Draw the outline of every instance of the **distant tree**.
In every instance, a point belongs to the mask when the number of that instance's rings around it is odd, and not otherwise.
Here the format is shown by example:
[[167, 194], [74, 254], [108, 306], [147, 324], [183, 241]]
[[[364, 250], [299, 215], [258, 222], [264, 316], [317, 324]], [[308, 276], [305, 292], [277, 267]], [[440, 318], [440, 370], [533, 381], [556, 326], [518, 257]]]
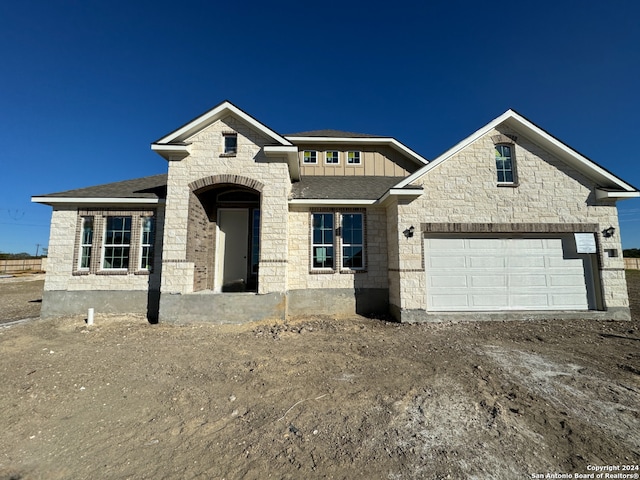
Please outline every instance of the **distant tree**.
[[34, 258], [32, 255], [26, 252], [22, 252], [18, 253], [0, 253], [0, 259], [5, 259], [9, 260], [16, 259], [25, 259]]
[[631, 248], [633, 249], [627, 249], [623, 250], [623, 256], [627, 258], [640, 258], [640, 249], [636, 248]]

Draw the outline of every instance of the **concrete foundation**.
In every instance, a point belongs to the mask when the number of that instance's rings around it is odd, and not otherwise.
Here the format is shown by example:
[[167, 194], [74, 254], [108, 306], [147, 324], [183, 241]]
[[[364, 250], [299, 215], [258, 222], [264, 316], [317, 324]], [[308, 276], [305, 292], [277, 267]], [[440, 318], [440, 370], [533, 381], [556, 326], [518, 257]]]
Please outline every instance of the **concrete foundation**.
[[154, 312], [154, 305], [157, 305], [158, 292], [137, 290], [113, 291], [87, 290], [71, 291], [60, 290], [56, 291], [44, 291], [40, 317], [46, 318], [86, 314], [89, 308], [94, 308], [96, 314], [137, 314], [146, 315], [150, 322], [154, 322], [157, 318], [157, 310]]
[[392, 304], [389, 309], [393, 317], [402, 323], [428, 323], [474, 321], [519, 321], [552, 319], [563, 320], [631, 320], [630, 308], [620, 307], [613, 307], [605, 311], [505, 311], [483, 312], [428, 312], [419, 309], [403, 310]]
[[206, 322], [220, 324], [230, 323], [235, 324], [263, 320], [284, 320], [286, 315], [285, 310], [285, 304], [286, 300], [284, 294], [274, 293], [260, 295], [253, 293], [227, 293], [200, 292], [189, 294], [163, 294], [160, 299], [159, 322], [177, 323]]

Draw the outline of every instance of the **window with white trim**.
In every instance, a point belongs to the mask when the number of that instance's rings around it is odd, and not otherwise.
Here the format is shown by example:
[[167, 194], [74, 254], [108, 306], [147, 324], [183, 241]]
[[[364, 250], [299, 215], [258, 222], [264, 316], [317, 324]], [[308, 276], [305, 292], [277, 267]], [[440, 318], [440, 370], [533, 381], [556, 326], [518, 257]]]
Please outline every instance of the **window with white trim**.
[[312, 213], [312, 269], [334, 269], [334, 213]]
[[224, 155], [237, 155], [237, 133], [223, 133], [224, 143]]
[[141, 217], [141, 239], [140, 262], [140, 269], [151, 271], [153, 266], [154, 249], [155, 225], [154, 217]]
[[312, 151], [308, 150], [310, 151], [304, 151], [303, 154], [303, 163], [306, 164], [317, 164], [317, 151]]
[[103, 258], [102, 267], [107, 270], [112, 269], [118, 269], [123, 270], [128, 269], [130, 254], [131, 230], [131, 216], [106, 216], [105, 229], [103, 248]]
[[347, 154], [347, 164], [350, 165], [360, 165], [361, 163], [361, 152], [359, 151], [348, 151]]
[[339, 152], [337, 151], [326, 151], [325, 154], [325, 163], [328, 164], [339, 164]]
[[515, 175], [513, 151], [513, 145], [499, 144], [495, 146], [495, 156], [497, 175], [497, 182], [500, 184], [515, 184]]
[[84, 216], [80, 218], [82, 223], [81, 226], [80, 251], [78, 268], [81, 270], [89, 270], [91, 263], [91, 259], [93, 243], [94, 216]]
[[340, 235], [342, 247], [341, 267], [344, 269], [351, 269], [355, 270], [364, 268], [364, 240], [363, 217], [362, 213], [349, 213], [341, 213], [341, 222]]

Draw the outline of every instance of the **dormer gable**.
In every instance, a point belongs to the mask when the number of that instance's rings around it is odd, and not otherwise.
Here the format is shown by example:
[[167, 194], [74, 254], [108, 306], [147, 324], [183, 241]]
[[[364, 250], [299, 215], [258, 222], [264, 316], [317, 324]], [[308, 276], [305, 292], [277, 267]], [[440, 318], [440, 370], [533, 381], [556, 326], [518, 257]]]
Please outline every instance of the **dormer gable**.
[[[230, 102], [226, 100], [211, 109], [157, 140], [151, 144], [151, 149], [169, 161], [179, 161], [190, 155], [190, 144], [189, 140], [216, 122], [232, 117], [266, 139], [268, 144], [263, 149], [265, 156], [270, 159], [284, 159], [289, 165], [291, 179], [296, 181], [299, 177], [299, 169], [297, 159], [297, 148], [290, 142], [282, 136]], [[232, 149], [237, 148], [237, 139], [232, 138], [236, 132], [230, 131], [223, 134], [223, 147], [222, 154], [231, 156], [235, 153]]]

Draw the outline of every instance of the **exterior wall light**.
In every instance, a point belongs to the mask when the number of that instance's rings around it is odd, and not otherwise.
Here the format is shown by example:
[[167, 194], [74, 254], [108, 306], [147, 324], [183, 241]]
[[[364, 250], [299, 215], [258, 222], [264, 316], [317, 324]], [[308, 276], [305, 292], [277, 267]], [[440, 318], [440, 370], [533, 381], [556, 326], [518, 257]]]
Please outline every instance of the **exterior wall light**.
[[406, 238], [408, 238], [413, 237], [414, 231], [414, 226], [410, 226], [410, 227], [404, 230], [403, 233]]
[[613, 236], [615, 232], [615, 228], [611, 226], [610, 227], [603, 230], [602, 233], [605, 238], [609, 238]]

